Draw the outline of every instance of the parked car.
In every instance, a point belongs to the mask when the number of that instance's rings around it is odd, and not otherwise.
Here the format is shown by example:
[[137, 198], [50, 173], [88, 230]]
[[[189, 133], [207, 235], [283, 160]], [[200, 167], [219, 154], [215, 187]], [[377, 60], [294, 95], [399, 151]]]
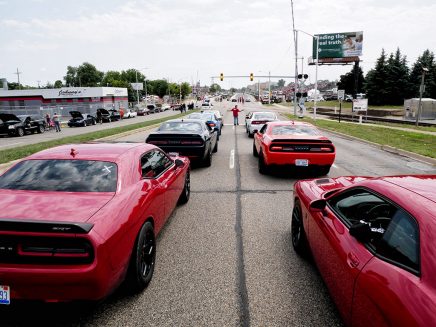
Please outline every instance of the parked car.
[[278, 120], [277, 116], [275, 113], [271, 112], [255, 112], [247, 119], [246, 120], [246, 126], [247, 132], [249, 137], [253, 137], [253, 136], [255, 132], [260, 130], [266, 122], [274, 121]]
[[71, 111], [69, 112], [72, 118], [68, 121], [67, 125], [70, 127], [84, 127], [88, 125], [95, 125], [96, 123], [96, 118], [89, 114], [84, 114], [78, 111]]
[[345, 97], [344, 101], [348, 102], [352, 102], [353, 100], [353, 99], [352, 95], [345, 95]]
[[168, 153], [175, 152], [181, 155], [189, 157], [189, 159], [203, 163], [204, 166], [211, 166], [212, 160], [212, 153], [218, 151], [218, 133], [212, 128], [207, 125], [203, 120], [197, 119], [174, 119], [162, 123], [156, 132], [150, 133], [146, 140], [146, 142], [160, 147], [162, 149]]
[[281, 166], [301, 167], [314, 169], [321, 175], [327, 175], [335, 159], [335, 148], [331, 141], [320, 132], [316, 127], [309, 123], [289, 121], [277, 121], [267, 123], [254, 135], [253, 150], [253, 156], [259, 157], [258, 162], [259, 173], [263, 174], [268, 173], [272, 165]]
[[135, 105], [135, 110], [137, 111], [137, 115], [139, 116], [143, 116], [148, 115], [150, 114], [150, 110], [145, 106], [141, 106]]
[[103, 108], [99, 108], [98, 110], [97, 108], [97, 118], [100, 114], [101, 115], [102, 121], [105, 122], [109, 122], [116, 121], [121, 119], [120, 115], [118, 111], [114, 109], [110, 109], [108, 110]]
[[331, 93], [333, 94], [324, 94], [323, 97], [325, 101], [329, 101], [338, 100], [338, 96], [336, 92], [336, 94]]
[[162, 107], [162, 111], [166, 111], [171, 109], [171, 106], [168, 104], [163, 104]]
[[12, 136], [23, 136], [27, 133], [35, 133], [33, 132], [41, 133], [45, 133], [46, 121], [41, 116], [37, 115], [17, 115], [10, 113], [0, 113], [0, 134], [6, 134]]
[[337, 307], [345, 325], [350, 326], [436, 326], [436, 293], [435, 284], [436, 262], [433, 255], [436, 237], [436, 174], [423, 176], [397, 176], [373, 178], [365, 177], [341, 177], [299, 181], [294, 184], [294, 206], [292, 214], [292, 244], [296, 252], [304, 256], [310, 253]]
[[148, 103], [147, 108], [149, 111], [149, 113], [156, 113], [160, 112], [160, 111], [159, 107], [155, 104], [149, 104]]
[[110, 114], [111, 121], [114, 121], [121, 120], [122, 117], [120, 111], [119, 111], [115, 109], [109, 109], [108, 111]]
[[124, 117], [122, 118], [133, 118], [137, 116], [138, 114], [137, 112], [129, 108], [125, 110]]
[[130, 291], [139, 292], [149, 284], [153, 276], [156, 252], [156, 238], [177, 203], [185, 203], [189, 200], [190, 188], [189, 159], [176, 156], [170, 157], [154, 145], [133, 143], [65, 145], [42, 151], [22, 160], [0, 176], [0, 195], [2, 206], [0, 222], [0, 270], [3, 305], [20, 299], [53, 301], [99, 300], [111, 293], [124, 281]]

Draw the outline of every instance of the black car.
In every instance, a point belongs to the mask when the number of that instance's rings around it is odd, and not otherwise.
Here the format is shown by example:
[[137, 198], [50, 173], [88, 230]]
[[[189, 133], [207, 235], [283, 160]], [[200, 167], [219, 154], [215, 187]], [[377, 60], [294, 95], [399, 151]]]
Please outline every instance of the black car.
[[96, 114], [98, 119], [100, 115], [103, 122], [107, 122], [116, 121], [121, 119], [121, 115], [120, 115], [119, 111], [118, 111], [114, 109], [109, 109], [109, 110], [102, 108], [98, 108]]
[[176, 152], [181, 155], [189, 157], [193, 161], [198, 161], [203, 163], [207, 167], [211, 165], [213, 152], [217, 152], [218, 148], [218, 133], [206, 124], [203, 120], [195, 119], [174, 119], [162, 123], [156, 132], [152, 132], [146, 139], [146, 143], [154, 144], [159, 147], [167, 153]]
[[45, 120], [41, 116], [35, 115], [17, 115], [9, 113], [0, 113], [0, 134], [7, 134], [11, 136], [24, 136], [26, 132], [33, 133], [35, 132], [40, 133], [45, 133], [46, 124]]
[[77, 111], [71, 111], [69, 112], [72, 117], [67, 123], [69, 127], [78, 127], [82, 126], [84, 127], [88, 125], [95, 125], [96, 123], [96, 118], [89, 114], [82, 114], [81, 112]]

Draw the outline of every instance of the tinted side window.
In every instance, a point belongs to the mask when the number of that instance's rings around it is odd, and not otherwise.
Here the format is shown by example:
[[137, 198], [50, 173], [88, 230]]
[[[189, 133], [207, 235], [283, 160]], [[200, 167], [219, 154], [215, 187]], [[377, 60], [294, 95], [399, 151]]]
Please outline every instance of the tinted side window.
[[148, 152], [142, 156], [141, 160], [142, 178], [151, 178], [156, 177], [172, 165], [173, 161], [169, 158], [162, 152], [158, 150], [153, 150]]
[[419, 229], [417, 223], [407, 212], [379, 196], [363, 189], [357, 189], [332, 197], [328, 202], [331, 209], [336, 212], [339, 217], [348, 226], [359, 223], [365, 223], [369, 225], [371, 229], [371, 234], [368, 243], [369, 247], [382, 259], [406, 269], [415, 273], [419, 273]]

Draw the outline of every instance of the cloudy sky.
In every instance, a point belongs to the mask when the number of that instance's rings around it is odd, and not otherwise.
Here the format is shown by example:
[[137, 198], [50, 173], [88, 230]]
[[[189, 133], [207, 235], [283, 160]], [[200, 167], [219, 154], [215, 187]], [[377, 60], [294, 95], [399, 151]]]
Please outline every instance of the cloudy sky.
[[[294, 62], [295, 58], [292, 28], [291, 0], [182, 0], [76, 0], [72, 1], [52, 0], [0, 0], [0, 76], [17, 82], [16, 68], [21, 71], [21, 83], [29, 85], [45, 84], [64, 77], [68, 65], [77, 66], [86, 61], [93, 64], [101, 71], [139, 68], [149, 79], [166, 78], [174, 82], [200, 80], [202, 84], [210, 84], [212, 76], [225, 75], [267, 75], [269, 70], [272, 75], [294, 75]], [[436, 2], [432, 0], [357, 0], [351, 1], [329, 0], [294, 0], [295, 27], [311, 34], [363, 31], [364, 35], [362, 66], [365, 73], [373, 66], [383, 47], [389, 53], [399, 48], [412, 64], [425, 49], [436, 50]], [[303, 57], [303, 71], [309, 74], [309, 80], [314, 81], [315, 69], [306, 65], [307, 59], [311, 54], [312, 39], [307, 35], [299, 35], [299, 57]], [[352, 66], [321, 66], [318, 73], [319, 79], [334, 80], [350, 70]], [[244, 86], [250, 83], [248, 79], [226, 79], [221, 84], [223, 88]]]

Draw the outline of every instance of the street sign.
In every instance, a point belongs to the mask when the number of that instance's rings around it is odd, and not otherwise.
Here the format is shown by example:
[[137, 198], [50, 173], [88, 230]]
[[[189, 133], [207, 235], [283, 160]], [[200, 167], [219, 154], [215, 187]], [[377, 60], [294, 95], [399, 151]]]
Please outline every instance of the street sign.
[[353, 108], [352, 110], [353, 112], [358, 111], [367, 111], [368, 107], [368, 99], [353, 99]]
[[131, 83], [132, 89], [135, 90], [143, 90], [143, 83]]
[[338, 90], [337, 92], [338, 96], [338, 100], [344, 100], [345, 98], [345, 90]]

